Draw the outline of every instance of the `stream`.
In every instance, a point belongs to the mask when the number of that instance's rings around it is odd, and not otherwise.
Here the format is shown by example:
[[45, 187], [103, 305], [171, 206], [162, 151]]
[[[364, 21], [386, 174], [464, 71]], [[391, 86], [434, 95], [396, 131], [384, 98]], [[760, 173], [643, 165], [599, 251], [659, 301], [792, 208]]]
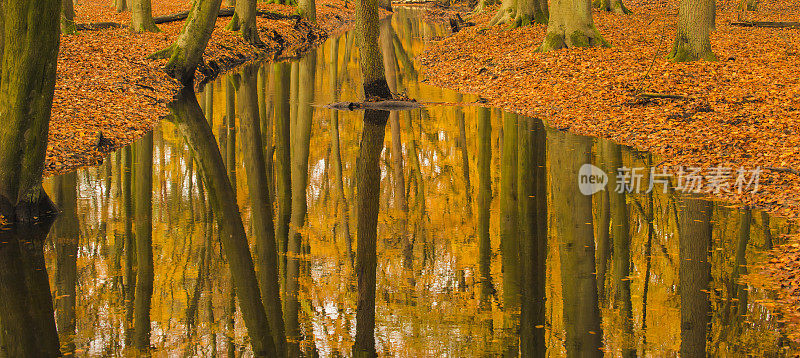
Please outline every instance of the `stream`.
[[[547, 127], [542, 121], [477, 106], [430, 106], [402, 111], [336, 111], [323, 105], [363, 99], [354, 31], [330, 38], [297, 61], [247, 65], [206, 84], [200, 93], [183, 93], [171, 107], [173, 114], [145, 138], [110, 155], [103, 165], [44, 180], [46, 190], [63, 211], [52, 227], [0, 232], [0, 253], [7, 286], [30, 294], [32, 302], [42, 302], [35, 288], [49, 283], [62, 351], [81, 356], [125, 356], [140, 337], [134, 331], [149, 326], [153, 356], [252, 356], [241, 304], [234, 299], [232, 266], [248, 259], [232, 255], [223, 235], [238, 235], [229, 228], [242, 227], [258, 270], [262, 248], [255, 238], [265, 205], [253, 205], [253, 198], [270, 203], [278, 249], [290, 251], [278, 258], [281, 277], [296, 275], [296, 284], [282, 278], [283, 315], [291, 352], [304, 356], [349, 357], [356, 333], [358, 246], [371, 238], [358, 232], [360, 213], [377, 213], [375, 298], [375, 347], [379, 356], [424, 357], [480, 357], [515, 354], [520, 347], [531, 356], [717, 356], [784, 356], [781, 318], [762, 302], [776, 298], [775, 293], [756, 289], [741, 281], [749, 266], [765, 259], [767, 251], [797, 229], [784, 220], [719, 202], [650, 184], [662, 172], [660, 157], [597, 138], [578, 136]], [[443, 25], [422, 22], [420, 10], [399, 6], [392, 17], [382, 22], [380, 42], [390, 88], [420, 102], [472, 103], [479, 98], [426, 84], [415, 60], [428, 42], [449, 32]], [[621, 167], [630, 169], [631, 185], [614, 188]], [[576, 186], [585, 176], [589, 195], [575, 194]], [[738, 190], [737, 170], [733, 167], [728, 190]], [[37, 265], [12, 258], [19, 249]], [[263, 167], [272, 175], [262, 178], [252, 173]], [[138, 262], [152, 251], [153, 264]], [[21, 309], [10, 302], [5, 309]]]

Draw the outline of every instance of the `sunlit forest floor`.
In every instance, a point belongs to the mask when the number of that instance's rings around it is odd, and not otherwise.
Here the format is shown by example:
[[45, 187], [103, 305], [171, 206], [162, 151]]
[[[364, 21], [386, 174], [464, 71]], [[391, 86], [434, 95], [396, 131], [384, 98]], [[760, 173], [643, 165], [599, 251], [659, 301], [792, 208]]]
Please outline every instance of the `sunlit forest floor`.
[[[758, 12], [740, 12], [737, 1], [717, 1], [717, 30], [711, 34], [712, 47], [718, 58], [717, 62], [671, 63], [666, 58], [674, 40], [678, 0], [625, 1], [633, 15], [619, 15], [595, 11], [593, 17], [600, 32], [613, 47], [576, 49], [546, 53], [535, 53], [545, 35], [546, 25], [535, 25], [512, 29], [504, 25], [486, 27], [498, 7], [472, 17], [477, 26], [467, 28], [430, 46], [422, 59], [428, 81], [433, 84], [485, 97], [488, 105], [544, 119], [550, 126], [580, 134], [604, 137], [626, 145], [660, 154], [667, 159], [660, 165], [714, 167], [762, 169], [759, 192], [740, 195], [734, 190], [717, 194], [722, 198], [763, 208], [796, 220], [800, 215], [800, 76], [800, 29], [741, 27], [731, 25], [737, 21], [797, 21], [800, 17], [800, 1], [760, 1]], [[750, 279], [774, 287], [782, 287], [791, 321], [800, 322], [800, 248], [795, 244], [782, 248], [758, 278]], [[642, 97], [642, 93], [675, 95], [681, 98], [661, 99]]]
[[[177, 21], [158, 25], [162, 32], [136, 34], [125, 28], [80, 31], [75, 35], [62, 35], [58, 64], [58, 71], [45, 170], [48, 175], [66, 172], [82, 166], [99, 164], [108, 153], [139, 138], [154, 127], [167, 112], [166, 105], [176, 93], [179, 86], [161, 70], [167, 60], [149, 60], [147, 56], [170, 45], [179, 34], [185, 21]], [[248, 45], [237, 33], [224, 30], [231, 17], [220, 17], [204, 55], [205, 64], [213, 64], [213, 72], [222, 72], [246, 61], [258, 58], [293, 57], [322, 41], [328, 34], [343, 30], [354, 21], [352, 1], [346, 9], [344, 0], [318, 0], [317, 5], [317, 27], [292, 18], [274, 20], [257, 16], [260, 38], [266, 45], [265, 50]], [[76, 6], [76, 23], [116, 22], [125, 25], [130, 23], [130, 12], [116, 13], [109, 0], [81, 0]], [[190, 9], [190, 0], [153, 0], [153, 16], [172, 14]], [[259, 9], [289, 16], [296, 12], [293, 6], [259, 3]], [[204, 75], [198, 71], [198, 81]]]

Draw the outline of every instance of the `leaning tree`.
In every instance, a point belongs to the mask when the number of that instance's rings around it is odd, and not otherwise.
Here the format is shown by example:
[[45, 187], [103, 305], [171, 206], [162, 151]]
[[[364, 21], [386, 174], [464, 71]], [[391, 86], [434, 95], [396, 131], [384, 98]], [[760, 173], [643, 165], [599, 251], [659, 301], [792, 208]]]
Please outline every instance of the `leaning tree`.
[[593, 23], [590, 0], [552, 0], [550, 10], [550, 14], [546, 36], [542, 44], [538, 50], [544, 52], [566, 48], [576, 47], [609, 46], [608, 42], [605, 41]]
[[170, 58], [164, 70], [172, 77], [178, 79], [183, 85], [190, 85], [193, 81], [196, 68], [201, 63], [204, 50], [212, 34], [222, 0], [195, 0], [181, 34], [172, 45], [152, 55], [151, 58]]
[[0, 118], [4, 119], [0, 131], [0, 215], [7, 221], [29, 221], [52, 209], [53, 205], [44, 191], [41, 184], [48, 138], [49, 121], [54, 93], [60, 28], [59, 22], [61, 0], [4, 0], [3, 5], [2, 33], [15, 35], [4, 38], [2, 52], [2, 66], [0, 70]]
[[671, 61], [680, 62], [691, 61], [702, 59], [712, 61], [716, 60], [716, 56], [711, 49], [710, 34], [715, 28], [715, 0], [681, 0], [679, 6], [676, 38], [671, 51], [668, 57]]

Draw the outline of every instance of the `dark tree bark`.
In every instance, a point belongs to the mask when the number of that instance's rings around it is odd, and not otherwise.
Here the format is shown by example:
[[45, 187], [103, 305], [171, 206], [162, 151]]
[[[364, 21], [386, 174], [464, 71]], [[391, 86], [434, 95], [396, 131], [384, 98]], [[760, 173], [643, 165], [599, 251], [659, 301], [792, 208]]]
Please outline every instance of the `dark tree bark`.
[[268, 184], [267, 176], [273, 174], [267, 172], [265, 164], [259, 115], [256, 82], [256, 68], [249, 66], [244, 68], [240, 79], [239, 96], [240, 129], [242, 137], [243, 157], [251, 205], [253, 230], [256, 238], [257, 272], [263, 302], [277, 351], [280, 356], [285, 356], [286, 346], [277, 262], [277, 245], [275, 239], [272, 205], [269, 192], [272, 190]]
[[55, 294], [56, 299], [55, 304], [58, 336], [61, 342], [61, 353], [65, 356], [75, 355], [76, 313], [77, 258], [80, 235], [80, 229], [77, 211], [77, 173], [73, 172], [54, 178], [53, 192], [56, 204], [61, 212], [58, 220], [55, 224], [54, 236], [56, 249]]
[[356, 9], [356, 33], [360, 57], [359, 61], [362, 73], [364, 93], [366, 98], [374, 97], [385, 98], [391, 98], [392, 96], [385, 77], [384, 69], [381, 52], [378, 43], [379, 29], [379, 25], [377, 0], [357, 0]]
[[0, 130], [0, 183], [0, 215], [10, 222], [34, 220], [56, 210], [43, 190], [41, 185], [48, 135], [49, 123], [56, 76], [56, 62], [59, 45], [59, 17], [61, 4], [59, 0], [26, 1], [22, 0], [8, 0], [3, 2], [3, 34], [15, 34], [13, 38], [4, 38], [0, 76], [0, 118], [4, 118]]
[[357, 214], [358, 218], [357, 235], [357, 253], [356, 270], [358, 282], [358, 296], [356, 318], [356, 335], [353, 347], [353, 358], [372, 358], [376, 356], [374, 336], [375, 322], [375, 301], [377, 258], [377, 225], [379, 209], [380, 183], [380, 155], [383, 147], [385, 128], [389, 112], [368, 110], [364, 114], [364, 124], [358, 158], [356, 166], [357, 186]]
[[286, 253], [289, 237], [289, 225], [291, 218], [291, 180], [290, 157], [290, 95], [290, 66], [286, 63], [276, 63], [273, 72], [275, 114], [275, 136], [276, 148], [275, 169], [277, 180], [277, 204], [276, 237], [278, 242], [279, 258], [279, 271], [282, 282], [286, 276]]
[[504, 322], [503, 329], [505, 330], [504, 351], [507, 353], [519, 351], [517, 333], [519, 322], [520, 298], [520, 280], [521, 276], [520, 265], [517, 179], [518, 139], [517, 135], [518, 119], [516, 114], [504, 112], [503, 117], [504, 144], [502, 153], [500, 198], [501, 202], [500, 211], [501, 219], [500, 248], [502, 255], [502, 277]]
[[491, 259], [490, 216], [490, 209], [492, 197], [491, 178], [491, 159], [492, 155], [491, 142], [491, 117], [489, 109], [481, 107], [478, 110], [478, 161], [477, 165], [478, 175], [478, 190], [477, 199], [478, 221], [478, 241], [479, 261], [478, 278], [480, 286], [479, 301], [480, 308], [487, 311], [491, 310], [491, 296], [494, 290], [490, 271]]
[[206, 121], [193, 92], [184, 89], [179, 97], [178, 101], [171, 105], [172, 115], [170, 119], [175, 122], [187, 141], [194, 154], [220, 231], [220, 241], [230, 269], [238, 301], [251, 342], [254, 354], [258, 357], [271, 357], [276, 355], [275, 344], [271, 338], [270, 329], [262, 301], [242, 221], [231, 184], [227, 176], [220, 152], [210, 128]]
[[678, 199], [678, 208], [681, 214], [679, 225], [679, 256], [680, 260], [679, 275], [679, 293], [681, 300], [681, 338], [680, 353], [682, 357], [706, 357], [706, 340], [710, 318], [710, 303], [708, 294], [711, 268], [709, 257], [709, 250], [712, 232], [711, 218], [713, 206], [710, 202], [694, 197], [683, 197]]

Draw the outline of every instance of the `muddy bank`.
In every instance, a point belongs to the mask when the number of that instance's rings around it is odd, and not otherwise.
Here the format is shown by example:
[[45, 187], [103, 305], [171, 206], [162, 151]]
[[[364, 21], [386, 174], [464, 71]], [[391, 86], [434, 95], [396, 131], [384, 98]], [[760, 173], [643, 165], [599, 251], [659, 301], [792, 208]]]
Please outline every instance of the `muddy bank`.
[[[64, 173], [80, 167], [100, 164], [109, 153], [136, 140], [154, 127], [168, 112], [166, 105], [178, 91], [180, 85], [161, 70], [167, 60], [149, 60], [147, 56], [171, 44], [181, 31], [185, 21], [175, 21], [158, 25], [162, 32], [135, 34], [124, 28], [110, 28], [80, 31], [74, 35], [62, 35], [58, 64], [58, 71], [45, 168], [45, 175]], [[267, 59], [275, 60], [296, 57], [321, 43], [330, 34], [345, 30], [354, 24], [354, 3], [340, 0], [322, 0], [317, 2], [317, 26], [310, 24], [294, 15], [295, 9], [291, 6], [259, 3], [259, 10], [279, 16], [257, 16], [260, 39], [265, 43], [264, 49], [251, 46], [234, 33], [224, 29], [231, 17], [220, 17], [204, 54], [204, 62], [197, 71], [197, 83], [211, 79], [248, 61]], [[90, 0], [77, 8], [77, 22], [84, 24], [103, 22], [129, 23], [130, 12], [117, 13], [104, 0]], [[155, 0], [153, 4], [154, 17], [188, 9], [191, 4], [187, 1]]]

